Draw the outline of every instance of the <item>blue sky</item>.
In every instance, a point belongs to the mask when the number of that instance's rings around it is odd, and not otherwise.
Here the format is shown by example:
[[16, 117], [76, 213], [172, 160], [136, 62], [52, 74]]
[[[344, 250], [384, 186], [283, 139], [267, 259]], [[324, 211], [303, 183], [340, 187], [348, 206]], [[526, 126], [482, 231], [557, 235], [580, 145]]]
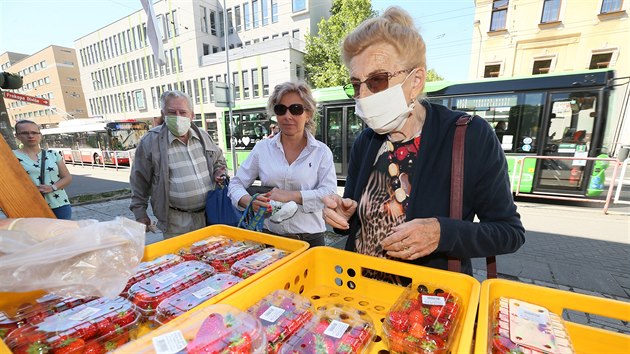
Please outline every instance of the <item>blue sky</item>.
[[[133, 12], [142, 8], [139, 0], [0, 0], [0, 54], [9, 51], [27, 54], [32, 54], [52, 44], [70, 47], [74, 47], [74, 40], [111, 23]], [[399, 5], [411, 13], [427, 44], [427, 64], [429, 69], [433, 68], [443, 77], [448, 80], [463, 80], [467, 78], [471, 44], [472, 25], [474, 14], [474, 0], [469, 0], [372, 0], [373, 9], [381, 11], [392, 5]]]

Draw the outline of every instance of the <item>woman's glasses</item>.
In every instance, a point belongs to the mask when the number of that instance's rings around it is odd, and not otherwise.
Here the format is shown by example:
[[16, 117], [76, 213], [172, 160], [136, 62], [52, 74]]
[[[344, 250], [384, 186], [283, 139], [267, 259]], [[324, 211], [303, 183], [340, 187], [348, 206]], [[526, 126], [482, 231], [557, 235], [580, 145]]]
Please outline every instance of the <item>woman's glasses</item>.
[[29, 131], [31, 132], [26, 131], [22, 131], [24, 132], [20, 132], [16, 134], [24, 136], [29, 136], [31, 135], [36, 136], [41, 134], [41, 132]]
[[383, 91], [389, 87], [389, 80], [397, 75], [411, 71], [412, 69], [404, 69], [392, 73], [386, 72], [382, 72], [373, 74], [363, 81], [356, 79], [351, 79], [350, 83], [342, 87], [349, 98], [357, 98], [360, 92], [360, 88], [361, 84], [365, 83], [369, 91], [373, 93], [377, 93]]
[[286, 106], [281, 104], [278, 104], [274, 106], [274, 113], [279, 116], [286, 114], [287, 110], [293, 115], [300, 115], [304, 113], [304, 106], [301, 104], [291, 104], [290, 106]]

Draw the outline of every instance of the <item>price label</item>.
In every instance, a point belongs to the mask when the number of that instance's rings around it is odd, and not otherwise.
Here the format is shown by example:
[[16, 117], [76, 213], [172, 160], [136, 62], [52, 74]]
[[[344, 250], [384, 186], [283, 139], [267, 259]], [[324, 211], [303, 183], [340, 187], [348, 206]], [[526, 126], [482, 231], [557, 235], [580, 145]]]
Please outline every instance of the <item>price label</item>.
[[69, 317], [70, 320], [75, 321], [81, 322], [84, 321], [91, 316], [101, 311], [101, 309], [92, 307], [88, 307], [84, 309]]
[[444, 297], [437, 296], [423, 295], [422, 296], [422, 304], [427, 305], [431, 305], [444, 306], [446, 302], [445, 301]]
[[270, 306], [263, 314], [258, 317], [261, 317], [259, 318], [268, 322], [274, 323], [285, 313], [284, 309], [273, 306]]
[[217, 292], [217, 289], [214, 288], [210, 286], [207, 286], [197, 291], [192, 293], [193, 295], [194, 296], [199, 299], [204, 299], [208, 297], [208, 296]]
[[181, 331], [177, 330], [163, 335], [157, 336], [152, 339], [153, 344], [156, 354], [172, 354], [177, 353], [182, 350], [186, 348], [187, 343]]
[[324, 334], [335, 338], [340, 339], [348, 328], [349, 324], [335, 320], [333, 320], [324, 332]]

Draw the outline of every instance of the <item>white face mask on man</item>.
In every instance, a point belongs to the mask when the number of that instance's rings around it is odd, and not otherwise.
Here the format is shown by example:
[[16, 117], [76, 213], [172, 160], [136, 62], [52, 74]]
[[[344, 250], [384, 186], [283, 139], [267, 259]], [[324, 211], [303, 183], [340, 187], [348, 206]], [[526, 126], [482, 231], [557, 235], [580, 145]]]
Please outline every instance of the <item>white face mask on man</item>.
[[413, 110], [415, 106], [415, 100], [408, 104], [401, 85], [416, 71], [414, 69], [405, 79], [402, 83], [395, 85], [385, 90], [364, 98], [359, 98], [355, 100], [355, 113], [371, 128], [378, 134], [386, 134], [400, 130], [406, 121], [406, 119]]
[[178, 137], [185, 135], [189, 130], [191, 126], [191, 119], [187, 117], [181, 116], [165, 116], [165, 120], [167, 127], [172, 134]]

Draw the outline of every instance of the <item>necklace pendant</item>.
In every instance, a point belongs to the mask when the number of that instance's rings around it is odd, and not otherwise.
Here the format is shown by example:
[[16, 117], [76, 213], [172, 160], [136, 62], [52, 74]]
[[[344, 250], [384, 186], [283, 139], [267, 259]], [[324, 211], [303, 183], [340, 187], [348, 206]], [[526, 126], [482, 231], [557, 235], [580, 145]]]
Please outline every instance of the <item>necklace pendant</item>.
[[395, 177], [398, 176], [399, 172], [399, 168], [397, 164], [393, 163], [390, 163], [388, 167], [388, 171], [391, 177]]
[[407, 195], [403, 188], [399, 188], [395, 190], [394, 195], [395, 193], [395, 198], [397, 202], [402, 203], [407, 197]]
[[391, 141], [387, 140], [386, 143], [387, 151], [392, 152], [394, 151], [394, 146]]

